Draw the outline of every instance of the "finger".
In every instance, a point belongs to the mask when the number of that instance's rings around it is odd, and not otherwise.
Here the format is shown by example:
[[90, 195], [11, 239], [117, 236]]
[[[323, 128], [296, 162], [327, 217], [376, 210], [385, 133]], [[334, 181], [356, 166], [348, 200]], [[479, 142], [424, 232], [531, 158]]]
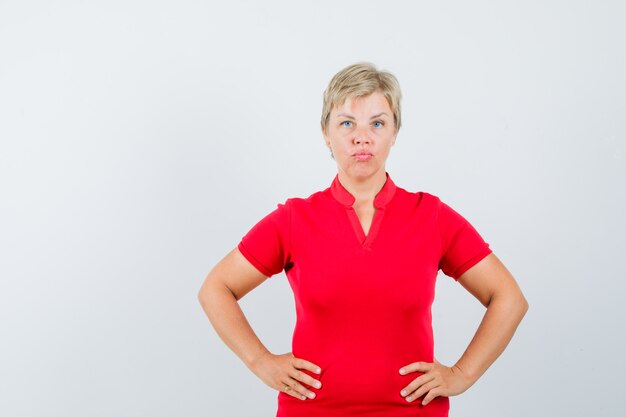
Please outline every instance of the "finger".
[[295, 380], [292, 379], [288, 384], [291, 388], [289, 391], [292, 392], [299, 394], [299, 398], [303, 400], [307, 398], [307, 397], [312, 399], [315, 398], [316, 394], [312, 391], [311, 391]]
[[314, 387], [318, 389], [321, 388], [321, 382], [315, 379], [309, 375], [305, 373], [295, 369], [289, 374], [293, 379], [305, 383], [312, 387]]
[[286, 386], [284, 390], [283, 391], [287, 394], [293, 397], [302, 401], [306, 400], [306, 397], [299, 393], [295, 391], [290, 387]]
[[410, 395], [411, 399], [410, 401], [413, 401], [421, 397], [425, 394], [429, 393], [435, 389], [439, 387], [439, 385], [438, 381], [434, 380], [433, 380], [417, 389], [415, 392]]
[[307, 397], [301, 392], [300, 393], [301, 387], [298, 387], [299, 384], [292, 380], [293, 381], [282, 383], [283, 384], [282, 391], [289, 395], [301, 400], [306, 400]]
[[406, 396], [411, 394], [423, 385], [433, 380], [435, 376], [431, 374], [424, 374], [414, 380], [403, 389], [401, 391], [401, 396]]
[[318, 366], [306, 360], [299, 358], [295, 358], [295, 361], [293, 362], [295, 367], [299, 369], [305, 369], [317, 374], [321, 374], [321, 368]]
[[437, 397], [441, 395], [438, 387], [434, 389], [430, 390], [428, 394], [425, 397], [422, 402], [422, 405], [426, 405], [432, 400]]
[[430, 371], [435, 366], [431, 363], [425, 362], [416, 362], [411, 364], [410, 364], [403, 367], [399, 370], [400, 374], [405, 375], [403, 374], [407, 374], [411, 372], [425, 372], [423, 373]]

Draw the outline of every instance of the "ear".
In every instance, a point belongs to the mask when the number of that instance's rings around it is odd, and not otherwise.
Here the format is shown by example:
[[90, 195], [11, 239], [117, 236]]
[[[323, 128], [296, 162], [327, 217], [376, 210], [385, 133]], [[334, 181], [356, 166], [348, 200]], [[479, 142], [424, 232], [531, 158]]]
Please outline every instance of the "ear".
[[330, 139], [324, 129], [322, 129], [322, 135], [326, 146], [330, 148]]

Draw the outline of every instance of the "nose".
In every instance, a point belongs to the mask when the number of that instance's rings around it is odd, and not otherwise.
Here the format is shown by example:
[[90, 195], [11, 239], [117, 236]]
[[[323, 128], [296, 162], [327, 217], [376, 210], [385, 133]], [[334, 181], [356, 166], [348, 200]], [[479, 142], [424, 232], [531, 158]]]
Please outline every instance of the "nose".
[[369, 131], [365, 128], [362, 128], [355, 130], [353, 140], [354, 144], [360, 144], [367, 143], [367, 144], [371, 143], [371, 139], [369, 133]]

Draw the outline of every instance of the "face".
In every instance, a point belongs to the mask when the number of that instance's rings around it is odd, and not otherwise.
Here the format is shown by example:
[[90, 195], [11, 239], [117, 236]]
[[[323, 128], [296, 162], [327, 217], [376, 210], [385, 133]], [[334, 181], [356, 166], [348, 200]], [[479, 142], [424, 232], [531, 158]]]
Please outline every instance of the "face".
[[332, 109], [324, 138], [331, 150], [340, 170], [350, 177], [356, 179], [363, 179], [385, 170], [385, 163], [391, 147], [395, 142], [397, 134], [394, 122], [393, 113], [384, 95], [380, 91], [376, 91], [370, 95], [347, 100], [343, 105]]

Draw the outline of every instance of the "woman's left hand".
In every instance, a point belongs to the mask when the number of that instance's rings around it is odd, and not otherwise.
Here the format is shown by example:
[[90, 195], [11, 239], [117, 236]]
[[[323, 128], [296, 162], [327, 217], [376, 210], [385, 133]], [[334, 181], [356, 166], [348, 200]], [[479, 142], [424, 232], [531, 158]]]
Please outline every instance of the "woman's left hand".
[[405, 375], [412, 372], [422, 372], [423, 374], [415, 379], [401, 391], [401, 395], [411, 402], [426, 394], [421, 404], [425, 405], [438, 396], [445, 396], [447, 397], [457, 395], [465, 391], [472, 385], [472, 381], [456, 366], [450, 367], [443, 365], [435, 359], [433, 363], [423, 362], [416, 362], [405, 366], [400, 369], [400, 374]]

